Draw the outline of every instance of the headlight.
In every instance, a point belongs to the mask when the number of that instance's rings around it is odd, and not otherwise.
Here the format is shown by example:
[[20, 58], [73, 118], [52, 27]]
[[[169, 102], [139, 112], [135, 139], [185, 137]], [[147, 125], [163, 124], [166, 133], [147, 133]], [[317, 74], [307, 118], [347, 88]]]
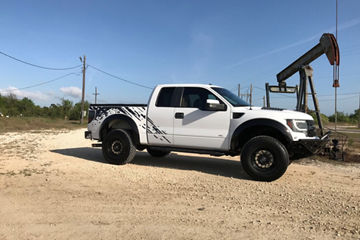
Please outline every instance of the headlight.
[[293, 131], [298, 132], [307, 132], [308, 130], [308, 125], [306, 120], [302, 120], [288, 119], [287, 122], [287, 124]]

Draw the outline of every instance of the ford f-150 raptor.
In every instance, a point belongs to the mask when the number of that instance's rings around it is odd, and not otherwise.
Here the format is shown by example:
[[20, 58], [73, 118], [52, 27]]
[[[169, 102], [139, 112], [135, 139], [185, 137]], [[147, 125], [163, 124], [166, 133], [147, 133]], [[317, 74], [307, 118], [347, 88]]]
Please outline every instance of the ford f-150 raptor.
[[253, 107], [228, 90], [218, 86], [199, 84], [168, 84], [156, 86], [151, 95], [147, 105], [133, 104], [96, 104], [90, 105], [88, 117], [88, 129], [85, 133], [85, 138], [98, 140], [101, 144], [104, 158], [111, 164], [125, 164], [131, 162], [137, 150], [147, 149], [148, 153], [155, 157], [164, 157], [172, 151], [210, 154], [215, 156], [228, 155], [233, 156], [240, 155], [243, 168], [254, 180], [269, 181], [277, 179], [284, 174], [291, 160], [307, 156], [314, 153], [323, 140], [316, 135], [313, 118], [307, 114], [300, 112], [281, 109]]

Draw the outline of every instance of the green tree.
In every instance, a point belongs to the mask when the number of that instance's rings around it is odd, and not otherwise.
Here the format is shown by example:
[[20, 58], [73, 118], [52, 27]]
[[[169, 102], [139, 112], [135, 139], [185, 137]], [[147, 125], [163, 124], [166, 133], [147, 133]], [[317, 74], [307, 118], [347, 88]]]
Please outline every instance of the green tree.
[[5, 98], [5, 105], [7, 106], [6, 113], [4, 114], [11, 116], [18, 116], [20, 114], [18, 110], [18, 100], [15, 94], [10, 94], [9, 96]]
[[73, 102], [70, 102], [72, 101], [66, 99], [62, 99], [62, 116], [65, 118], [69, 118], [71, 110], [73, 109]]
[[[320, 113], [321, 120], [323, 124], [327, 124], [329, 122], [329, 118], [324, 114]], [[314, 119], [316, 124], [318, 124], [317, 116], [316, 115], [315, 111], [310, 110], [309, 113]]]
[[[352, 118], [351, 119], [349, 115], [342, 112], [337, 112], [337, 120], [338, 122], [349, 123], [353, 123], [355, 122]], [[329, 121], [331, 122], [335, 122], [335, 114], [334, 114], [330, 116], [329, 117]]]
[[360, 112], [359, 113], [359, 109], [358, 109], [354, 111], [354, 114], [350, 114], [350, 116], [349, 117], [354, 120], [357, 121], [358, 121]]
[[35, 105], [31, 99], [25, 97], [25, 98], [21, 99], [23, 100], [18, 101], [18, 111], [24, 116], [34, 116]]
[[[69, 121], [70, 120], [80, 120], [81, 116], [81, 102], [79, 102], [75, 104], [70, 113]], [[89, 103], [90, 102], [86, 101], [84, 103], [84, 110], [87, 111], [89, 107]]]
[[48, 117], [53, 118], [58, 118], [62, 117], [62, 107], [56, 104], [51, 104], [48, 111]]

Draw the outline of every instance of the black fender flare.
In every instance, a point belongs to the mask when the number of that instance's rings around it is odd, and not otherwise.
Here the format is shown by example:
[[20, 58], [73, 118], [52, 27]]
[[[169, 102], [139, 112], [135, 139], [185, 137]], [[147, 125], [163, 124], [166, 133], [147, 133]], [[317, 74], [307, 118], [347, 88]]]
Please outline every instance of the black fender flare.
[[137, 145], [140, 143], [138, 127], [137, 126], [133, 119], [132, 120], [129, 116], [122, 114], [113, 114], [105, 119], [102, 123], [100, 129], [100, 140], [103, 141], [103, 137], [104, 131], [106, 131], [107, 130], [109, 125], [112, 121], [119, 120], [123, 120], [127, 122], [130, 126], [133, 131], [133, 134], [131, 134], [135, 145]]
[[256, 119], [252, 119], [245, 122], [239, 125], [234, 132], [231, 139], [231, 150], [237, 151], [239, 147], [241, 147], [251, 136], [251, 132], [246, 132], [250, 130], [248, 129], [252, 129], [255, 127], [266, 127], [267, 129], [271, 129], [280, 135], [283, 141], [284, 142], [289, 143], [293, 141], [290, 133], [288, 129], [284, 125], [277, 121], [270, 119], [262, 118], [258, 118]]

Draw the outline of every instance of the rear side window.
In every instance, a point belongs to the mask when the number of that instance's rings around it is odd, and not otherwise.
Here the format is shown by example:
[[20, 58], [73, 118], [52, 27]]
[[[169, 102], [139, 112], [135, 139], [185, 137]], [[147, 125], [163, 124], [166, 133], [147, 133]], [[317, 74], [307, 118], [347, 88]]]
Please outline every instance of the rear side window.
[[172, 101], [175, 89], [175, 87], [165, 87], [161, 89], [159, 94], [155, 105], [158, 107], [171, 107], [172, 105]]

